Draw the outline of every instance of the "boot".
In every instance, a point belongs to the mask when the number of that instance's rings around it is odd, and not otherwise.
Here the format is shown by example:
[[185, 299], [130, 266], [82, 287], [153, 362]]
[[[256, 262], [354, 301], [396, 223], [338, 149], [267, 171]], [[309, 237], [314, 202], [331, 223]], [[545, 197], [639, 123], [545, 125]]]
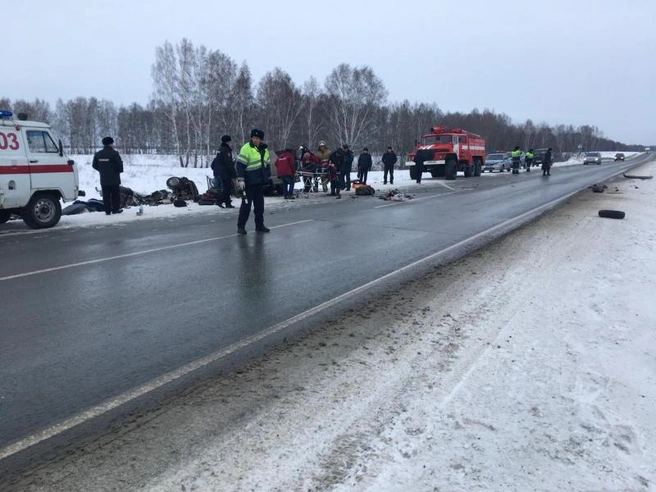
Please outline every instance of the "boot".
[[244, 227], [239, 227], [238, 225], [237, 233], [240, 235], [246, 235], [247, 233], [247, 232]]
[[255, 230], [258, 232], [267, 233], [271, 232], [270, 231], [270, 229], [263, 225], [259, 226], [257, 226]]

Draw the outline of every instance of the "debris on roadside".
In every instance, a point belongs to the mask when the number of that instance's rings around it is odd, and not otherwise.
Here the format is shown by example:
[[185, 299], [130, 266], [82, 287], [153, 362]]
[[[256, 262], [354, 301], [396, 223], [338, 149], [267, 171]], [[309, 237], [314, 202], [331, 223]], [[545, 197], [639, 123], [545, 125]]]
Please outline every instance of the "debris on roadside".
[[399, 191], [398, 189], [393, 189], [386, 192], [379, 196], [380, 199], [388, 201], [406, 201], [411, 200], [414, 196]]
[[645, 176], [639, 175], [629, 175], [625, 173], [623, 173], [623, 177], [627, 178], [628, 179], [637, 179], [644, 180], [653, 179], [653, 176], [651, 175], [643, 175]]
[[589, 187], [593, 192], [598, 193], [603, 193], [608, 187], [604, 184], [594, 184], [590, 187]]

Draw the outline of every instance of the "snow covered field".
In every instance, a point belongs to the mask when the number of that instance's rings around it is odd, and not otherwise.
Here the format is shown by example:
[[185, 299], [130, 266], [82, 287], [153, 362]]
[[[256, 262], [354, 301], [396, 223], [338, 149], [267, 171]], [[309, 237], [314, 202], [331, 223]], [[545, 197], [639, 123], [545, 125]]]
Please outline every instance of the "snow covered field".
[[[175, 156], [129, 155], [123, 155], [125, 171], [122, 176], [123, 185], [143, 194], [149, 194], [157, 190], [166, 189], [166, 180], [172, 176], [185, 176], [195, 182], [201, 193], [207, 189], [206, 178], [213, 175], [210, 168], [182, 168], [176, 164]], [[72, 216], [63, 216], [59, 227], [95, 226], [101, 224], [123, 223], [128, 221], [203, 213], [235, 213], [215, 206], [201, 206], [189, 201], [187, 208], [177, 208], [170, 205], [163, 205], [155, 207], [145, 207], [144, 216], [136, 216], [136, 209], [128, 209], [122, 215], [107, 216], [101, 213], [90, 213]], [[86, 191], [86, 196], [79, 199], [100, 198], [98, 173], [91, 167], [93, 155], [73, 155], [79, 171], [80, 189]], [[408, 170], [395, 170], [395, 185], [383, 185], [383, 171], [370, 171], [368, 181], [379, 193], [396, 188], [402, 188], [415, 183], [410, 179]], [[280, 197], [266, 197], [266, 207], [286, 207], [291, 205]], [[450, 186], [443, 180], [424, 179], [421, 187], [440, 186]], [[582, 164], [582, 158], [574, 158], [564, 162], [555, 164], [555, 167]], [[321, 193], [316, 196], [312, 195], [310, 199], [299, 201], [306, 205], [314, 203], [319, 199], [325, 199]], [[615, 152], [606, 152], [601, 154], [606, 159], [613, 159]], [[627, 158], [635, 153], [626, 152]], [[297, 183], [295, 188], [300, 189], [301, 184]], [[352, 173], [352, 178], [355, 179], [357, 173]], [[486, 178], [493, 175], [483, 173]], [[353, 191], [344, 193], [350, 195]]]
[[[132, 430], [110, 439], [98, 449], [69, 458], [36, 476], [21, 490], [276, 491], [302, 490], [413, 491], [656, 491], [656, 307], [652, 301], [656, 272], [656, 180], [641, 181], [619, 178], [610, 188], [620, 192], [597, 194], [586, 191], [570, 199], [569, 203], [465, 259], [442, 268], [336, 320], [301, 341], [277, 351], [247, 369], [206, 386]], [[596, 211], [606, 208], [624, 210], [625, 220], [601, 219]], [[631, 174], [656, 174], [656, 164], [651, 162]]]

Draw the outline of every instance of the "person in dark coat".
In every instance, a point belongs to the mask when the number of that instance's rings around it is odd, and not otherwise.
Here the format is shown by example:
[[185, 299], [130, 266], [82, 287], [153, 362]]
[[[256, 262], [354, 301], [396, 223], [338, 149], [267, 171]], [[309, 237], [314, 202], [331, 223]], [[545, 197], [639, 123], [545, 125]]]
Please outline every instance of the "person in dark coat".
[[364, 147], [362, 152], [358, 158], [358, 178], [361, 184], [366, 184], [367, 176], [372, 167], [372, 157], [369, 153], [367, 147]]
[[351, 175], [352, 167], [354, 159], [354, 155], [347, 144], [344, 144], [342, 147], [344, 154], [344, 159], [342, 168], [340, 170], [340, 178], [342, 189], [347, 191], [351, 189]]
[[221, 146], [216, 156], [211, 165], [215, 178], [218, 178], [222, 184], [222, 191], [218, 204], [221, 208], [225, 203], [225, 208], [235, 208], [232, 204], [231, 200], [232, 184], [232, 180], [237, 178], [231, 147], [228, 145], [232, 138], [228, 135], [221, 136]]
[[330, 178], [331, 188], [330, 196], [336, 196], [340, 199], [340, 192], [343, 187], [343, 184], [340, 171], [344, 168], [344, 158], [345, 156], [344, 151], [340, 146], [334, 151], [332, 152], [329, 158], [329, 168], [328, 170]]
[[120, 186], [121, 182], [120, 175], [123, 171], [123, 164], [119, 153], [114, 147], [114, 140], [110, 136], [103, 138], [102, 143], [104, 147], [94, 155], [92, 167], [100, 173], [100, 182], [105, 213], [108, 215], [122, 213], [120, 206]]
[[398, 159], [396, 155], [391, 146], [389, 146], [386, 152], [382, 155], [382, 160], [384, 167], [384, 183], [382, 184], [387, 184], [388, 172], [390, 184], [393, 184], [394, 176], [394, 166]]
[[548, 148], [548, 149], [544, 156], [542, 164], [543, 176], [550, 176], [550, 169], [552, 165], [552, 148]]

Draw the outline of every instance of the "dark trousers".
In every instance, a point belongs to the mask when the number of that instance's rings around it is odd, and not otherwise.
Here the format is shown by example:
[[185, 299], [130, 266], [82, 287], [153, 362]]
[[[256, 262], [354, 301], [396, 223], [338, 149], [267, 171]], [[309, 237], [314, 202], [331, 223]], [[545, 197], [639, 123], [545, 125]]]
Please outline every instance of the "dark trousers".
[[351, 186], [350, 173], [351, 175], [351, 164], [345, 164], [340, 170], [340, 184], [342, 189], [350, 190]]
[[231, 205], [232, 180], [228, 179], [221, 179], [221, 186], [222, 184], [220, 199], [220, 203], [224, 203], [226, 205]]
[[120, 209], [120, 196], [119, 185], [101, 185], [104, 208], [105, 213], [109, 214], [112, 212], [118, 212]]
[[368, 172], [367, 170], [359, 170], [358, 173], [358, 178], [361, 184], [366, 184]]
[[416, 175], [416, 181], [417, 183], [421, 183], [421, 181], [422, 175], [424, 171], [424, 167], [423, 162], [418, 162], [415, 169]]
[[294, 188], [295, 180], [294, 176], [279, 176], [283, 184], [283, 197], [292, 197], [294, 193]]
[[384, 184], [388, 183], [387, 182], [388, 174], [389, 172], [389, 180], [390, 184], [393, 184], [394, 174], [394, 165], [384, 165]]
[[341, 181], [339, 177], [337, 177], [330, 181], [331, 191], [330, 195], [335, 196], [333, 195], [340, 196], [341, 185]]
[[238, 220], [238, 227], [241, 228], [245, 227], [249, 217], [251, 209], [251, 206], [254, 206], [254, 215], [256, 228], [264, 225], [263, 219], [264, 209], [264, 185], [251, 185], [245, 187], [245, 197], [242, 197]]

